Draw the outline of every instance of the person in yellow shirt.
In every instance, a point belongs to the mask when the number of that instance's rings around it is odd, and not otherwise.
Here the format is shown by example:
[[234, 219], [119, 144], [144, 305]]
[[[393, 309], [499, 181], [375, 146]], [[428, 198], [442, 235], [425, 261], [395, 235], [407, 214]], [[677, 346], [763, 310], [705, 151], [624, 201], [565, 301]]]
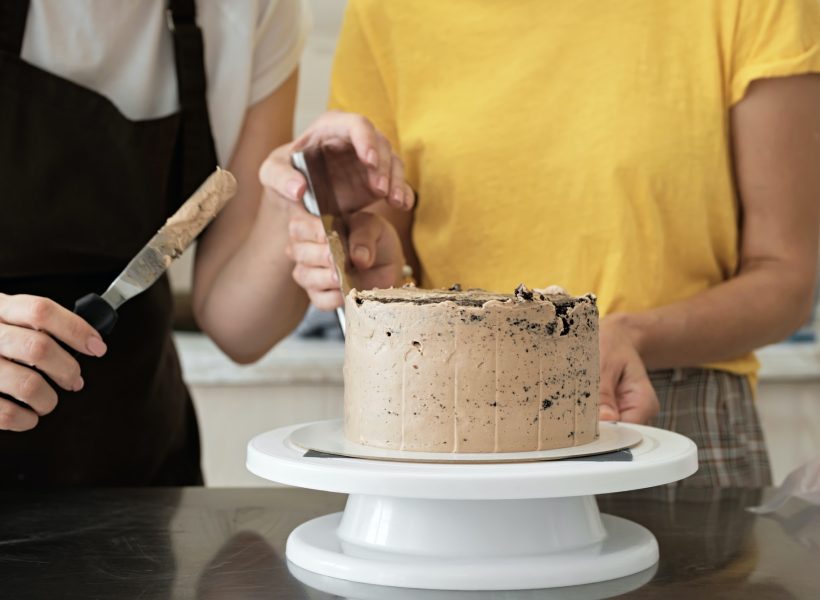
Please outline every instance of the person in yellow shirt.
[[[331, 91], [331, 107], [364, 115], [386, 136], [401, 159], [418, 202], [413, 213], [396, 211], [384, 203], [372, 204], [351, 223], [350, 254], [359, 279], [377, 288], [392, 285], [404, 259], [414, 268], [422, 287], [463, 286], [510, 292], [520, 281], [539, 287], [557, 283], [573, 294], [596, 293], [601, 313], [601, 418], [650, 423], [689, 435], [699, 446], [701, 470], [683, 485], [760, 486], [771, 481], [765, 445], [753, 402], [757, 347], [782, 339], [804, 322], [810, 311], [817, 256], [820, 186], [820, 3], [816, 0], [632, 0], [625, 2], [531, 0], [505, 4], [469, 0], [396, 2], [349, 0], [335, 60]], [[319, 222], [296, 210], [290, 225], [294, 277], [318, 307], [330, 309], [341, 303]], [[265, 183], [288, 198], [301, 179], [286, 166], [287, 146], [270, 155]]]

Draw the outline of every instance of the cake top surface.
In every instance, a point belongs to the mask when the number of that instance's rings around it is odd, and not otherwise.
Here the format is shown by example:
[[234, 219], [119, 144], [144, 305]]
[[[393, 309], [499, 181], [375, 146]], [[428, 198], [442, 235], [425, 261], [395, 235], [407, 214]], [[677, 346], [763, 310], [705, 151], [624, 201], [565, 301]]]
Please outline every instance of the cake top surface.
[[391, 303], [400, 302], [419, 305], [435, 304], [449, 302], [462, 306], [482, 307], [489, 302], [514, 303], [542, 303], [557, 306], [573, 306], [579, 302], [595, 302], [594, 296], [590, 295], [575, 297], [556, 286], [531, 290], [522, 284], [511, 294], [494, 293], [479, 289], [463, 289], [457, 284], [449, 289], [423, 289], [412, 286], [396, 288], [365, 290], [352, 290], [351, 293], [358, 304], [368, 301], [383, 303]]

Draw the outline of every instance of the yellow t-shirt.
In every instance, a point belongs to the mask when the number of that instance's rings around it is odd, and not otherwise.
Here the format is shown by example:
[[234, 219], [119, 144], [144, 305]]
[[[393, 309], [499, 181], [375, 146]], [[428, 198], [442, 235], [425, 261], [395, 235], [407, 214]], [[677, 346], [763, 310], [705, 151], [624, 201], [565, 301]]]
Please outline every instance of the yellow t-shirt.
[[[729, 112], [753, 79], [820, 71], [820, 0], [518, 0], [511, 2], [472, 0], [349, 0], [333, 71], [330, 106], [366, 115], [388, 136], [406, 164], [409, 181], [419, 195], [412, 238], [422, 267], [421, 284], [426, 287], [463, 286], [510, 292], [522, 281], [531, 287], [559, 284], [575, 294], [595, 292], [602, 314], [649, 309], [684, 299], [731, 278], [738, 268], [739, 207], [732, 175]], [[752, 354], [709, 366], [743, 374], [754, 374], [757, 364]]]

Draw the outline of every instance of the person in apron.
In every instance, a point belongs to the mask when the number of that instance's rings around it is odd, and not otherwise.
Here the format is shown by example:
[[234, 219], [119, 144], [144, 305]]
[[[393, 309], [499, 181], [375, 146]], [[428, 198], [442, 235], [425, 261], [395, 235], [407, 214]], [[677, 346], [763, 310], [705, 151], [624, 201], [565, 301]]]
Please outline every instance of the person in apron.
[[[7, 295], [25, 294], [49, 298], [67, 308], [87, 292], [102, 292], [136, 253], [217, 164], [206, 102], [202, 35], [195, 22], [194, 0], [170, 1], [180, 112], [171, 116], [147, 121], [130, 121], [104, 96], [24, 62], [20, 57], [28, 10], [28, 1], [2, 0], [0, 7], [0, 178], [3, 184], [0, 266], [0, 292]], [[192, 403], [185, 386], [171, 336], [172, 299], [167, 276], [123, 306], [102, 359], [79, 354], [84, 386], [75, 393], [57, 389], [63, 400], [29, 432], [0, 431], [0, 485], [191, 485], [201, 484], [199, 437]]]
[[[197, 422], [171, 337], [172, 300], [167, 277], [121, 307], [115, 331], [104, 340], [70, 309], [77, 299], [90, 292], [102, 293], [134, 255], [218, 164], [207, 101], [203, 37], [193, 0], [168, 1], [180, 109], [175, 115], [143, 120], [127, 119], [108, 97], [20, 59], [30, 0], [0, 0], [0, 179], [3, 183], [0, 257], [0, 487], [59, 485], [190, 485], [202, 483]], [[219, 69], [208, 72], [216, 83], [210, 101], [221, 107], [217, 141], [239, 183], [237, 194], [198, 242], [192, 290], [193, 310], [202, 329], [236, 362], [253, 362], [296, 326], [308, 301], [304, 294], [284, 312], [273, 308], [299, 288], [289, 275], [294, 263], [284, 259], [292, 202], [265, 197], [256, 175], [268, 152], [291, 140], [298, 59], [309, 19], [301, 0], [281, 0], [262, 3], [201, 5], [201, 18], [207, 32], [213, 31]], [[290, 148], [319, 143], [356, 149], [362, 184], [355, 191], [402, 206], [406, 186], [401, 163], [392, 152], [388, 140], [359, 116], [337, 117], [330, 122], [320, 117]], [[119, 19], [157, 24], [159, 0], [152, 4], [129, 5], [132, 12]], [[57, 26], [73, 15], [62, 5], [50, 5], [50, 19]], [[114, 34], [106, 30], [111, 51], [123, 52]], [[294, 194], [302, 194], [304, 181], [294, 181]], [[238, 121], [234, 110], [245, 111]]]

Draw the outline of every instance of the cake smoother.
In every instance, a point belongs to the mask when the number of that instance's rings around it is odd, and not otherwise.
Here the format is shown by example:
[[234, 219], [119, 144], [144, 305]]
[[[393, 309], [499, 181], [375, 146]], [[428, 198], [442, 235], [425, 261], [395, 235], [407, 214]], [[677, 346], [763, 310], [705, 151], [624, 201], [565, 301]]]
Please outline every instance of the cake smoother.
[[[321, 219], [343, 296], [351, 291], [347, 273], [347, 255], [345, 249], [347, 242], [346, 230], [339, 204], [337, 200], [328, 174], [326, 161], [323, 149], [319, 146], [311, 146], [302, 151], [291, 153], [291, 164], [304, 175], [307, 185], [303, 198], [303, 205], [309, 213]], [[343, 336], [346, 335], [346, 321], [343, 307], [337, 307], [336, 313]]]
[[348, 332], [345, 343], [345, 436], [354, 443], [398, 450], [429, 452], [520, 452], [555, 449], [589, 443], [598, 437], [598, 313], [594, 295], [574, 297], [557, 288], [530, 290], [521, 284], [512, 294], [499, 294], [478, 290], [426, 290], [410, 287], [363, 291], [353, 290], [345, 297]]

